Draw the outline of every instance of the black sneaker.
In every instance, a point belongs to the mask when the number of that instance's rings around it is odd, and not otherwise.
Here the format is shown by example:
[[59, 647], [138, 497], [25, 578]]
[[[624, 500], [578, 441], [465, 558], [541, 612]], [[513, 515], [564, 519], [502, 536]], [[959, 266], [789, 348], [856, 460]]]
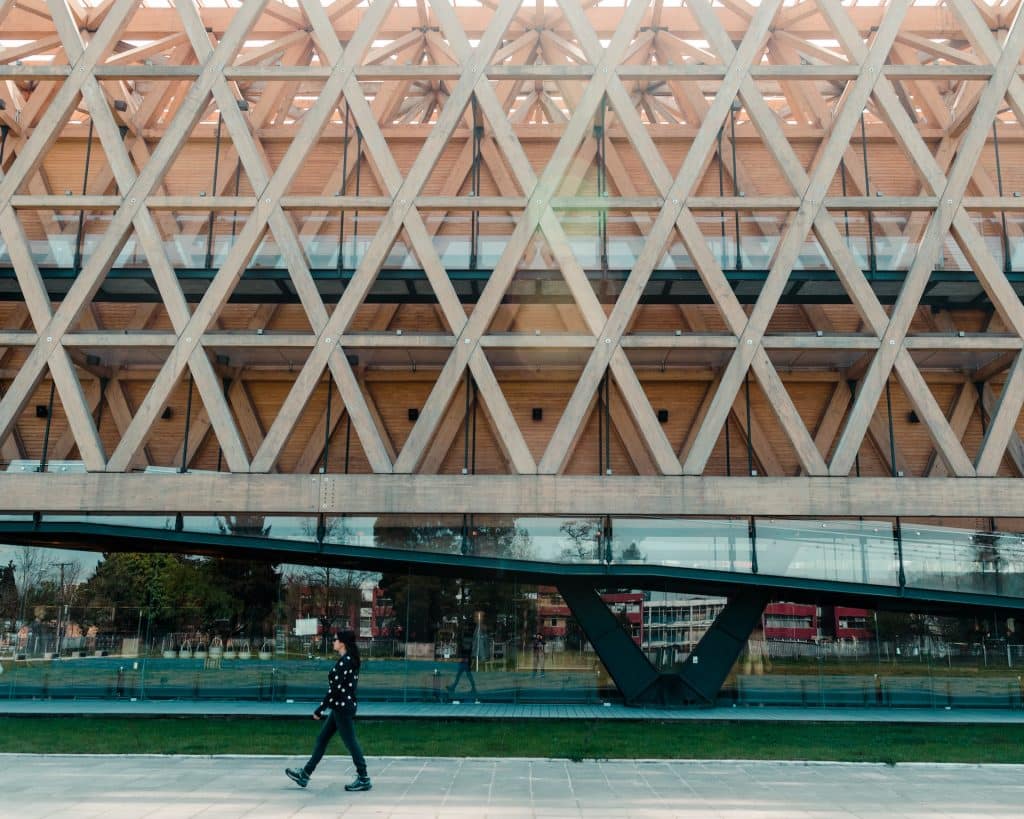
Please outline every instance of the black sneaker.
[[345, 790], [349, 792], [360, 791], [369, 791], [372, 787], [371, 779], [367, 776], [358, 776], [352, 783], [345, 785]]
[[307, 787], [310, 777], [303, 767], [298, 769], [289, 768], [285, 770], [286, 775], [298, 785], [303, 788]]

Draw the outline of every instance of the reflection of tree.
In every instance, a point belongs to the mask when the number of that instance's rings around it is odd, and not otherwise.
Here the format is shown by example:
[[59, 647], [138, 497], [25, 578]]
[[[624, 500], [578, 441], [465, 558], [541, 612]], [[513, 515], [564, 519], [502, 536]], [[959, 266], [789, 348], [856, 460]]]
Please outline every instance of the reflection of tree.
[[47, 576], [50, 565], [53, 561], [51, 553], [42, 548], [30, 546], [21, 546], [16, 553], [16, 561], [15, 580], [18, 591], [18, 619], [24, 623], [26, 617], [26, 613], [32, 605], [38, 602], [43, 583]]
[[119, 630], [136, 631], [140, 607], [150, 620], [154, 633], [200, 629], [221, 633], [251, 636], [262, 634], [278, 597], [280, 576], [273, 565], [263, 561], [248, 561], [224, 558], [204, 558], [158, 553], [106, 553], [90, 578], [81, 588], [82, 601], [93, 612], [98, 625], [100, 611], [106, 610], [102, 625], [110, 625]]
[[475, 526], [470, 532], [470, 553], [481, 556], [508, 559], [527, 560], [535, 558], [533, 539], [528, 531], [515, 525], [507, 525], [488, 526]]
[[971, 538], [975, 553], [974, 563], [979, 564], [983, 573], [988, 570], [998, 572], [1002, 559], [999, 547], [1001, 539], [1001, 534], [994, 532], [975, 532]]
[[391, 630], [393, 636], [401, 626], [404, 639], [413, 642], [434, 642], [436, 633], [443, 623], [456, 620], [459, 608], [459, 580], [452, 578], [413, 576], [408, 574], [386, 573], [381, 577], [380, 586], [385, 596], [391, 599], [394, 614]]
[[560, 527], [560, 531], [570, 540], [572, 545], [564, 547], [561, 551], [561, 559], [565, 561], [584, 561], [597, 559], [597, 545], [601, 531], [600, 522], [593, 520], [570, 520], [563, 523]]
[[358, 614], [362, 601], [362, 589], [376, 573], [328, 566], [306, 567], [288, 576], [287, 583], [290, 588], [298, 587], [308, 593], [308, 604], [302, 613], [306, 616], [320, 616], [328, 627], [351, 628], [358, 631]]
[[636, 541], [634, 540], [622, 551], [620, 558], [623, 562], [646, 562], [646, 556], [640, 549]]
[[271, 530], [271, 525], [265, 525], [265, 516], [257, 514], [248, 513], [236, 515], [227, 515], [217, 518], [217, 524], [222, 534], [226, 534], [255, 537], [268, 537]]
[[18, 605], [19, 601], [14, 562], [10, 560], [8, 565], [0, 569], [0, 618], [16, 619], [18, 612]]

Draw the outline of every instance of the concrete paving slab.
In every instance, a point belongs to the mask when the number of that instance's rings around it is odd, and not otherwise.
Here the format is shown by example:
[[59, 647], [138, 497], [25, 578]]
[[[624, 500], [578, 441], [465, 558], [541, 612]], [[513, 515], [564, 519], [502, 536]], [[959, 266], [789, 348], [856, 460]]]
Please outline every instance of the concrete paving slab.
[[27, 819], [102, 817], [109, 819], [249, 818], [316, 819], [323, 817], [413, 819], [428, 817], [501, 817], [584, 817], [598, 819], [717, 817], [739, 819], [841, 819], [949, 817], [1005, 819], [1021, 816], [1024, 766], [907, 764], [892, 766], [859, 763], [711, 762], [622, 760], [579, 762], [545, 759], [473, 759], [369, 757], [373, 791], [349, 794], [342, 787], [354, 775], [349, 761], [339, 756], [326, 757], [306, 790], [298, 788], [283, 776], [283, 768], [300, 760], [281, 757], [224, 756], [4, 755], [0, 755], [3, 787], [0, 816]]

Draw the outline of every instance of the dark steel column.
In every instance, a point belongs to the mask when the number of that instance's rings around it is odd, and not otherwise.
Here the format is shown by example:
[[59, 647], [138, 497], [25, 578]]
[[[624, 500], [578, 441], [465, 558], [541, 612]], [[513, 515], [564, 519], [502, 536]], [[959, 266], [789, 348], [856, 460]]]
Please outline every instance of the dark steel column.
[[559, 592], [571, 610], [628, 705], [653, 705], [676, 706], [688, 704], [712, 704], [751, 633], [760, 621], [768, 596], [760, 590], [745, 590], [733, 596], [697, 645], [678, 674], [658, 672], [610, 611], [593, 586], [575, 581], [566, 581], [558, 584]]

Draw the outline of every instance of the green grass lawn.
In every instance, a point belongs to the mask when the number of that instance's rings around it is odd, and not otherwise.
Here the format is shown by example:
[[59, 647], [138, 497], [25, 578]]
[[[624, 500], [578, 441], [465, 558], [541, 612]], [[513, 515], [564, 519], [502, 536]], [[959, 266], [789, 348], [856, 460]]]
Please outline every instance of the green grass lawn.
[[[903, 762], [1024, 763], [1024, 725], [940, 725], [832, 723], [593, 721], [548, 719], [493, 721], [359, 720], [358, 731], [365, 751], [370, 755], [598, 758], [750, 759]], [[318, 726], [311, 720], [238, 718], [116, 718], [84, 717], [0, 717], [0, 752], [45, 753], [274, 754], [305, 756], [311, 749]], [[344, 753], [340, 741], [331, 753]]]

